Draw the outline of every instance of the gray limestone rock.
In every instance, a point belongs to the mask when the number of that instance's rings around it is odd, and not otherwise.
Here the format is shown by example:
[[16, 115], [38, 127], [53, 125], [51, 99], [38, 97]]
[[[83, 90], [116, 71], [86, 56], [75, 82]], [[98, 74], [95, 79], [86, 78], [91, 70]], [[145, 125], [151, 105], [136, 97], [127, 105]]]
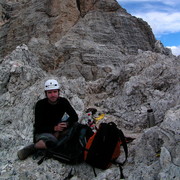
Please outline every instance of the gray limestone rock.
[[[62, 1], [58, 0], [26, 1], [2, 0], [0, 7], [0, 13], [5, 12], [10, 14], [10, 18], [5, 20], [0, 19], [0, 136], [0, 175], [2, 179], [64, 179], [73, 168], [73, 179], [88, 180], [119, 179], [119, 170], [115, 165], [105, 171], [97, 169], [97, 177], [95, 177], [91, 167], [84, 163], [76, 166], [71, 166], [49, 159], [39, 166], [31, 157], [24, 161], [19, 161], [16, 154], [19, 149], [33, 141], [32, 137], [34, 118], [34, 106], [37, 100], [44, 98], [43, 86], [45, 81], [50, 78], [56, 78], [61, 85], [61, 95], [69, 99], [81, 119], [83, 112], [89, 107], [94, 107], [105, 114], [105, 118], [97, 123], [113, 121], [124, 131], [126, 136], [135, 137], [134, 141], [128, 144], [129, 152], [129, 158], [123, 169], [125, 178], [129, 180], [180, 179], [180, 160], [179, 156], [180, 146], [180, 105], [180, 56], [174, 57], [170, 51], [163, 46], [161, 42], [156, 41], [149, 25], [141, 19], [134, 18], [114, 0], [72, 0]], [[149, 102], [154, 112], [156, 126], [147, 129], [147, 112]], [[124, 157], [123, 150], [122, 155], [118, 160]]]

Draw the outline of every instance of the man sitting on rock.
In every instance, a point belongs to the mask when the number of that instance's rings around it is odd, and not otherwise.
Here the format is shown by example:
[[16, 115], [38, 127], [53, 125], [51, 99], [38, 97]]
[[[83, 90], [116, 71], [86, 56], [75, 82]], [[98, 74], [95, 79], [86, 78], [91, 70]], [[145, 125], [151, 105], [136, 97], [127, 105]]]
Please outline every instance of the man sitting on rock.
[[[77, 114], [67, 99], [59, 96], [60, 91], [60, 87], [57, 81], [53, 79], [52, 79], [45, 81], [45, 89], [44, 87], [46, 98], [40, 100], [36, 103], [35, 110], [34, 136], [34, 144], [32, 144], [18, 151], [17, 155], [20, 160], [24, 160], [25, 159], [29, 156], [36, 152], [37, 149], [46, 149], [47, 147], [57, 143], [58, 139], [65, 130], [70, 127], [76, 122], [78, 121], [78, 116]], [[65, 114], [67, 114], [68, 118], [66, 121], [62, 121], [62, 119]]]

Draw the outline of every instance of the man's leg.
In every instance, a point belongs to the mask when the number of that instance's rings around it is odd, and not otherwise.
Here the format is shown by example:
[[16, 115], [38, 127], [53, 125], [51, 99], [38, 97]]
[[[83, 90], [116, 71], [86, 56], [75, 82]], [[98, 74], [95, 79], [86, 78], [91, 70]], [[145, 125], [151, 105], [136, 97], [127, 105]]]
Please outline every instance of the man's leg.
[[50, 148], [55, 146], [58, 141], [56, 137], [52, 134], [48, 133], [41, 133], [43, 134], [36, 135], [35, 140], [36, 140], [35, 147], [35, 148], [40, 149], [45, 149]]
[[49, 133], [44, 133], [40, 134], [37, 134], [35, 137], [35, 142], [37, 143], [29, 145], [18, 151], [17, 155], [20, 160], [24, 160], [25, 159], [36, 152], [39, 149], [47, 149], [47, 147], [51, 147], [55, 146], [58, 140], [57, 139], [55, 136]]

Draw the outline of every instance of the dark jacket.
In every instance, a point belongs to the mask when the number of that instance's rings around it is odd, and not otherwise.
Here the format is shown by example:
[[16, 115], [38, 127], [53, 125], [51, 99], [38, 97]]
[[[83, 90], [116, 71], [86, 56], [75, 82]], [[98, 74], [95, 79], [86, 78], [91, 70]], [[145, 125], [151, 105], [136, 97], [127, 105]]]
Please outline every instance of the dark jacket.
[[49, 103], [47, 98], [40, 100], [36, 103], [35, 110], [35, 115], [34, 132], [34, 136], [35, 134], [44, 133], [54, 133], [54, 126], [56, 126], [61, 120], [61, 119], [66, 112], [69, 116], [67, 122], [69, 122], [70, 127], [73, 123], [78, 121], [78, 116], [77, 114], [66, 98], [60, 97], [59, 96], [57, 103], [58, 104], [53, 105]]

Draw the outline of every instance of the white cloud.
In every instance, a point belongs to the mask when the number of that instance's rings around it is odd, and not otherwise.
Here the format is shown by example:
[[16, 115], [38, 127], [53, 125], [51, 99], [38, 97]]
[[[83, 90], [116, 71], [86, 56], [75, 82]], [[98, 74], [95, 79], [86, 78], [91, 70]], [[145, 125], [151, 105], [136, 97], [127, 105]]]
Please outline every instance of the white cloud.
[[[169, 40], [170, 44], [176, 44], [176, 46], [173, 46], [169, 47], [174, 55], [180, 55], [180, 48], [178, 40], [179, 39], [180, 29], [180, 1], [178, 0], [118, 0], [119, 4], [125, 5], [123, 6], [127, 5], [130, 14], [137, 17], [141, 18], [149, 24], [156, 38], [160, 39], [164, 37], [164, 43], [169, 44], [166, 40], [167, 35], [171, 35], [172, 38], [172, 40], [170, 40], [171, 38], [167, 38]], [[177, 39], [175, 38], [177, 35]]]
[[179, 32], [180, 30], [180, 13], [178, 12], [173, 13], [159, 12], [146, 12], [148, 13], [137, 14], [133, 14], [137, 17], [139, 17], [148, 22], [148, 23], [151, 27], [152, 28], [154, 33], [156, 36], [167, 33], [172, 33]]
[[176, 56], [180, 55], [180, 46], [167, 46], [167, 48], [170, 48], [172, 52], [172, 54], [176, 55]]
[[124, 4], [133, 3], [137, 3], [136, 8], [131, 7], [132, 15], [138, 17], [139, 17], [146, 21], [150, 25], [153, 30], [153, 33], [157, 36], [168, 33], [173, 33], [180, 32], [180, 11], [178, 7], [180, 7], [180, 1], [178, 0], [118, 0], [119, 4], [123, 3], [124, 1]]

